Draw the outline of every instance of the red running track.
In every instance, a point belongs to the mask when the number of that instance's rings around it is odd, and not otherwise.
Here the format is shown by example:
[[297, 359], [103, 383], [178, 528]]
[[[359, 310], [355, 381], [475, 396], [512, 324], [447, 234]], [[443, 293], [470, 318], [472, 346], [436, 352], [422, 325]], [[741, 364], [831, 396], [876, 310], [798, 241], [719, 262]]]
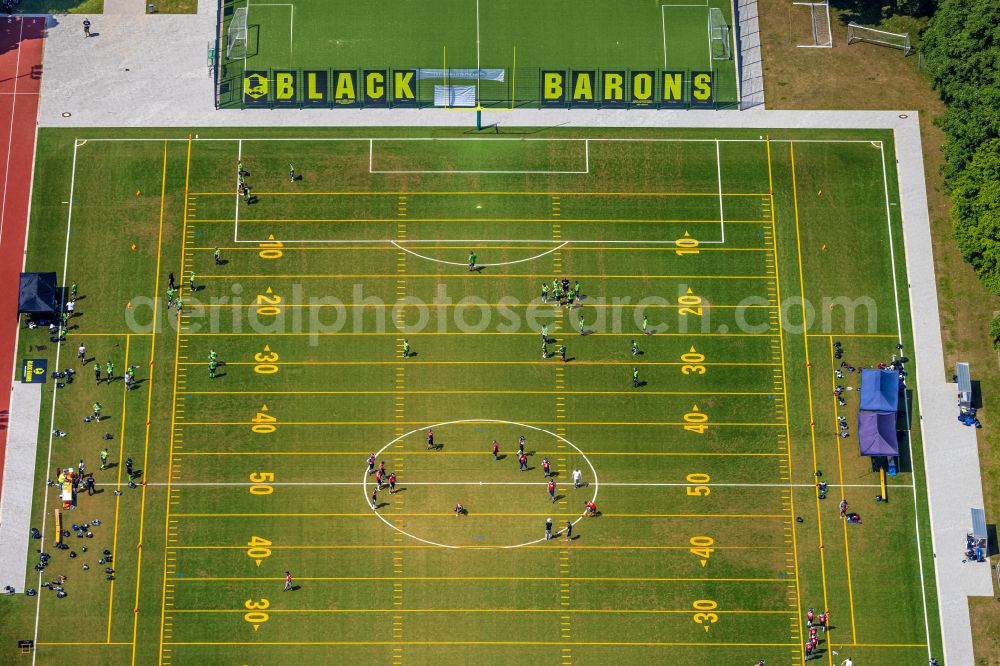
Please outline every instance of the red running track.
[[[14, 378], [15, 344], [19, 322], [17, 312], [19, 274], [23, 267], [34, 159], [36, 128], [44, 46], [45, 18], [0, 17], [0, 378]], [[0, 493], [6, 448], [11, 391], [0, 380]]]

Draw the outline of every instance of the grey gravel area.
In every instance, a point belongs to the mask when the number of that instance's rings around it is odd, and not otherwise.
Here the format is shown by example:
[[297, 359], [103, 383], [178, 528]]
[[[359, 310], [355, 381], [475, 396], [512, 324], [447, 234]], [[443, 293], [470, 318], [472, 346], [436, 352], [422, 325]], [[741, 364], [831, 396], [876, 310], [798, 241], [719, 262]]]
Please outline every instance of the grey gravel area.
[[49, 384], [24, 384], [19, 382], [12, 385], [10, 410], [3, 478], [3, 492], [0, 498], [0, 588], [10, 585], [19, 593], [24, 592], [27, 569], [31, 512], [42, 388]]

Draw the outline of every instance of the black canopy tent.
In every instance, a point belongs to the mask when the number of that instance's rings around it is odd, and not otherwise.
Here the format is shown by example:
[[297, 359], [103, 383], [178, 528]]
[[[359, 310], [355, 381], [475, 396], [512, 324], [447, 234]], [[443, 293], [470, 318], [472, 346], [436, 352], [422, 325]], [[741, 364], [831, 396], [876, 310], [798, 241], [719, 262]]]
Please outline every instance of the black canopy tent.
[[34, 315], [53, 315], [59, 311], [59, 298], [56, 273], [50, 272], [46, 273], [20, 273], [20, 279], [18, 313], [26, 313]]

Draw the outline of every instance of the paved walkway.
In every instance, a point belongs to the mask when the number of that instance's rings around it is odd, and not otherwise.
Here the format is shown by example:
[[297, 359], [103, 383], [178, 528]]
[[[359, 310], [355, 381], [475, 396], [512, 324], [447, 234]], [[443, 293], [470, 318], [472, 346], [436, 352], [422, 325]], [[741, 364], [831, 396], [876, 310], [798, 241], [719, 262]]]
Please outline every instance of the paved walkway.
[[[919, 129], [916, 112], [809, 112], [757, 110], [739, 113], [703, 111], [539, 110], [521, 109], [505, 113], [484, 113], [484, 122], [513, 126], [635, 127], [808, 128], [894, 129], [910, 295], [914, 314], [917, 395], [921, 414], [933, 544], [946, 662], [953, 665], [973, 663], [967, 596], [993, 594], [988, 565], [960, 564], [964, 535], [969, 523], [969, 507], [983, 505], [975, 432], [957, 424], [954, 386], [947, 383], [944, 368]], [[95, 37], [84, 39], [78, 17], [57, 17], [49, 33], [40, 120], [43, 127], [135, 127], [196, 128], [242, 126], [472, 126], [472, 115], [439, 110], [214, 110], [212, 86], [204, 57], [215, 30], [214, 3], [202, 0], [198, 16], [145, 16], [124, 7], [126, 0], [108, 0], [108, 14], [94, 18]]]
[[897, 155], [909, 291], [914, 329], [917, 390], [925, 457], [935, 571], [937, 580], [945, 664], [964, 665], [974, 663], [970, 617], [967, 597], [993, 595], [990, 564], [962, 563], [966, 535], [971, 526], [970, 509], [984, 507], [976, 431], [957, 422], [958, 387], [950, 382], [952, 373], [944, 368], [939, 315], [919, 127], [911, 123], [896, 129]]
[[[7, 455], [3, 473], [3, 493], [0, 499], [0, 588], [10, 585], [20, 593], [25, 589], [33, 488], [35, 480], [35, 465], [38, 436], [42, 387], [50, 384], [27, 384], [17, 383], [12, 386], [11, 399], [11, 414], [6, 446]], [[40, 543], [53, 542], [44, 538]]]

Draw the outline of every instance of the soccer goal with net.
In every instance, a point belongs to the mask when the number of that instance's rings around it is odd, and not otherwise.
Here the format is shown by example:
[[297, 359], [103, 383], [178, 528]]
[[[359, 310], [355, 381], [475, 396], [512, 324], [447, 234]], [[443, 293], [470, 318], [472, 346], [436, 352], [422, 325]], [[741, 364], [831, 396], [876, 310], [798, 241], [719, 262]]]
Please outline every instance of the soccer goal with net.
[[829, 0], [822, 0], [818, 2], [794, 2], [793, 5], [804, 6], [810, 8], [811, 28], [811, 32], [813, 40], [812, 44], [798, 44], [798, 48], [833, 48], [833, 42], [830, 17]]
[[872, 43], [893, 48], [897, 48], [903, 51], [904, 56], [912, 52], [912, 48], [909, 36], [909, 33], [896, 33], [874, 29], [859, 25], [852, 22], [848, 24], [848, 44], [852, 44], [856, 42], [863, 42]]
[[712, 57], [713, 60], [727, 60], [731, 58], [730, 37], [730, 28], [725, 19], [721, 10], [713, 7], [709, 10], [708, 25]]
[[231, 60], [244, 58], [247, 54], [248, 40], [248, 9], [245, 7], [235, 9], [232, 20], [229, 25], [227, 35], [227, 43], [226, 52], [227, 58]]

